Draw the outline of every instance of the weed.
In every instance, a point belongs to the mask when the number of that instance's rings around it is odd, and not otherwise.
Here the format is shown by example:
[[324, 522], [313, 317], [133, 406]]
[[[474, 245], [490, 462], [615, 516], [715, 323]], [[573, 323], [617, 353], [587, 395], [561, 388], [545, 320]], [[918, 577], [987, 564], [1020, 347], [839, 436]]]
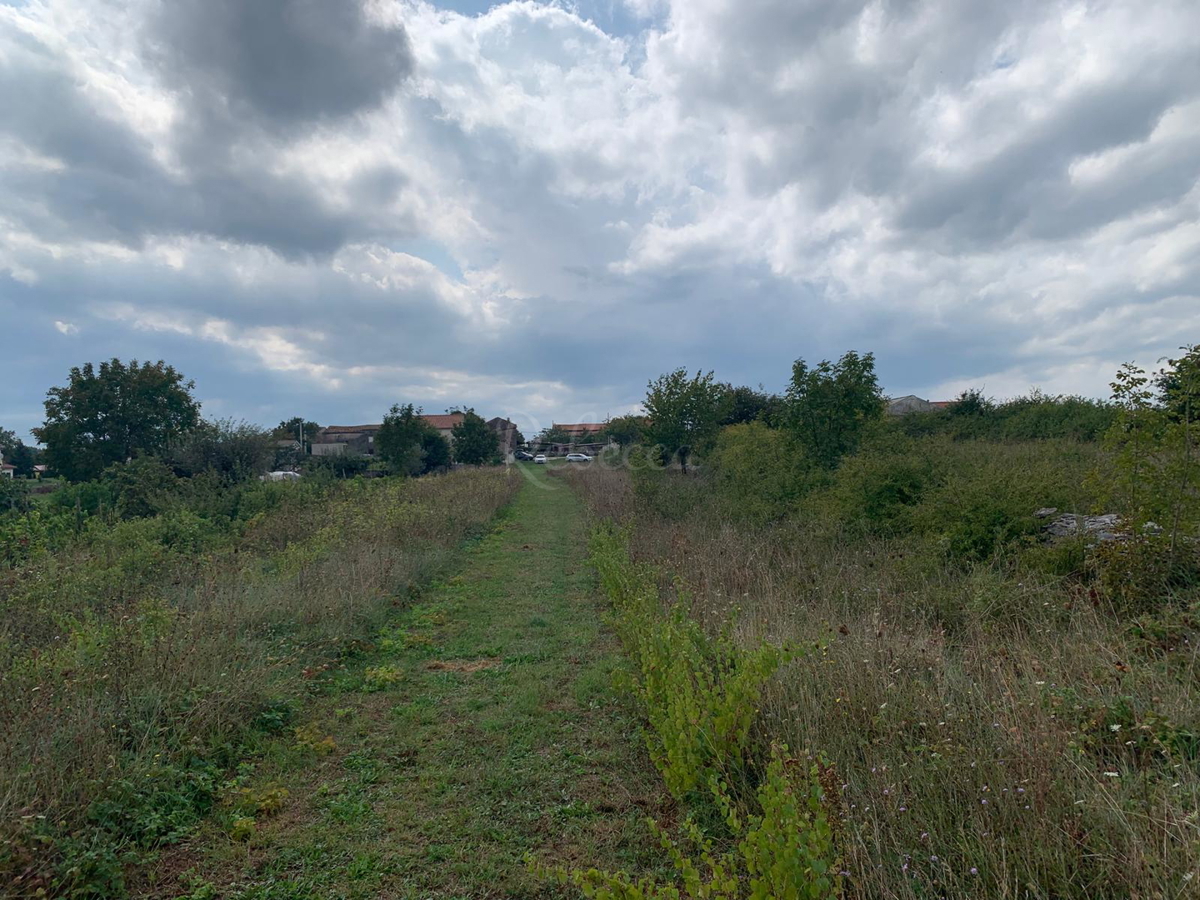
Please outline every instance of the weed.
[[363, 691], [372, 692], [383, 690], [400, 682], [404, 676], [402, 671], [393, 665], [383, 665], [375, 667], [370, 667], [365, 670], [363, 677]]

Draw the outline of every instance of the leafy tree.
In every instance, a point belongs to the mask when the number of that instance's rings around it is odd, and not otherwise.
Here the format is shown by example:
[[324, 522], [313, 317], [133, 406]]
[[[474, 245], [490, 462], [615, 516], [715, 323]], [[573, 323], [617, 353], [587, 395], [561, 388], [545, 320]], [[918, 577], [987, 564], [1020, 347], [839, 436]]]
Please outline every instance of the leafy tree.
[[421, 414], [421, 409], [410, 403], [402, 406], [395, 404], [384, 418], [382, 427], [376, 437], [376, 449], [378, 454], [390, 464], [396, 473], [414, 476], [449, 465], [451, 448], [441, 435]]
[[0, 455], [4, 463], [14, 465], [16, 477], [27, 478], [33, 476], [33, 468], [37, 463], [37, 451], [23, 443], [16, 435], [14, 431], [0, 428]]
[[1121, 501], [1123, 508], [1137, 523], [1152, 520], [1168, 531], [1171, 552], [1188, 543], [1179, 540], [1200, 530], [1200, 411], [1196, 404], [1200, 394], [1200, 367], [1196, 366], [1195, 348], [1183, 348], [1189, 353], [1153, 378], [1134, 364], [1123, 364], [1112, 385], [1114, 402], [1119, 410], [1117, 419], [1105, 437], [1106, 446], [1113, 451], [1114, 472], [1105, 476], [1104, 482], [1113, 497]]
[[464, 419], [452, 429], [454, 459], [461, 463], [479, 465], [495, 460], [498, 456], [499, 450], [498, 436], [487, 425], [485, 421], [470, 408], [463, 411]]
[[834, 469], [840, 459], [857, 448], [869, 423], [880, 418], [884, 410], [884, 401], [876, 378], [873, 353], [862, 355], [850, 350], [835, 364], [825, 359], [811, 369], [802, 358], [793, 364], [793, 374], [787, 390], [787, 424], [813, 460], [825, 468]]
[[981, 390], [974, 388], [962, 390], [959, 395], [951, 404], [948, 409], [949, 414], [958, 417], [982, 417], [995, 411], [995, 403], [984, 395]]
[[298, 416], [281, 422], [272, 432], [272, 436], [278, 440], [294, 440], [303, 443], [303, 450], [307, 453], [311, 446], [312, 440], [320, 430], [320, 426], [315, 421], [307, 421]]
[[1156, 375], [1155, 384], [1158, 390], [1158, 401], [1167, 411], [1172, 418], [1177, 420], [1200, 421], [1200, 344], [1182, 346], [1183, 354], [1180, 358], [1167, 360], [1167, 366]]
[[452, 455], [450, 443], [434, 427], [430, 426], [422, 436], [421, 441], [421, 448], [424, 455], [424, 472], [427, 473], [445, 469], [451, 465]]
[[15, 510], [25, 510], [28, 504], [27, 483], [4, 477], [0, 477], [0, 511]]
[[780, 401], [776, 395], [769, 394], [761, 388], [757, 389], [746, 386], [737, 386], [727, 384], [723, 386], [724, 396], [720, 423], [722, 427], [757, 421], [767, 421], [770, 414], [776, 410]]
[[205, 472], [213, 472], [234, 481], [240, 481], [255, 477], [267, 471], [273, 461], [274, 451], [271, 445], [271, 435], [262, 429], [249, 423], [227, 419], [201, 422], [177, 442], [168, 455], [171, 463], [177, 473], [184, 476], [193, 476]]
[[45, 401], [46, 417], [44, 425], [33, 432], [46, 447], [45, 456], [49, 466], [70, 480], [93, 479], [112, 463], [126, 461], [140, 454], [163, 454], [199, 422], [199, 405], [192, 395], [194, 383], [162, 361], [154, 363], [113, 359], [96, 367], [90, 363], [70, 369], [67, 386], [50, 388]]
[[720, 427], [724, 389], [713, 381], [713, 372], [704, 373], [698, 372], [690, 377], [685, 369], [681, 368], [649, 382], [645, 404], [649, 423], [646, 432], [646, 439], [660, 448], [663, 461], [668, 463], [678, 457], [685, 473], [688, 458], [693, 452], [704, 453], [710, 448]]
[[610, 419], [603, 432], [609, 439], [621, 446], [627, 446], [638, 443], [642, 440], [647, 424], [645, 416], [630, 414]]
[[536, 440], [541, 443], [564, 444], [571, 444], [574, 440], [574, 436], [563, 430], [552, 426], [542, 430], [537, 437]]
[[123, 518], [132, 518], [153, 516], [166, 510], [178, 495], [180, 482], [167, 464], [158, 457], [145, 456], [122, 463], [117, 463], [107, 469], [101, 479], [112, 487], [117, 513]]

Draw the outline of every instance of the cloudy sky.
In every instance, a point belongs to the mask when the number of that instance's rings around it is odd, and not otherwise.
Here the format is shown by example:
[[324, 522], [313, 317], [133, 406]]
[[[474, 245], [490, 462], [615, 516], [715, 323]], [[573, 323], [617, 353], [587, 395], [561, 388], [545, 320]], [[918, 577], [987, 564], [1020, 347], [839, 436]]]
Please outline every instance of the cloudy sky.
[[328, 424], [376, 420], [391, 402], [415, 401], [434, 413], [462, 403], [536, 427], [623, 413], [640, 399], [647, 379], [675, 366], [713, 368], [722, 380], [781, 388], [793, 361], [873, 349], [886, 390], [942, 398], [969, 384], [1005, 396], [1033, 387], [1101, 396], [1120, 361], [1152, 362], [1200, 335], [1200, 5], [1194, 0], [881, 0], [582, 0], [578, 3], [368, 0], [0, 0], [0, 425], [23, 432], [40, 421], [43, 395], [72, 365], [114, 356], [165, 359], [194, 379], [207, 413], [270, 424], [298, 413]]

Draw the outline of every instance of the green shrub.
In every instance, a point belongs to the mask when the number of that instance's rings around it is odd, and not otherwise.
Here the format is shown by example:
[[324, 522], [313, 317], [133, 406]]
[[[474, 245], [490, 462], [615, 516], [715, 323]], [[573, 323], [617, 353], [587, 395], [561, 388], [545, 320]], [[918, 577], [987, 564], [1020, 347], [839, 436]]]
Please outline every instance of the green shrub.
[[741, 774], [745, 761], [749, 733], [766, 682], [789, 653], [766, 643], [753, 651], [740, 650], [728, 637], [708, 638], [701, 627], [678, 607], [661, 613], [659, 609], [658, 584], [653, 572], [630, 561], [621, 532], [604, 527], [596, 531], [591, 544], [591, 556], [607, 595], [616, 609], [617, 630], [637, 666], [637, 693], [651, 726], [647, 738], [652, 757], [672, 793], [681, 799], [705, 784], [711, 776]]
[[684, 518], [708, 499], [710, 492], [709, 480], [695, 474], [687, 474], [663, 467], [654, 448], [636, 447], [630, 449], [629, 461], [634, 493], [642, 507], [666, 519], [676, 521]]
[[831, 900], [841, 895], [841, 882], [832, 829], [815, 765], [807, 770], [787, 755], [786, 748], [774, 747], [756, 796], [757, 811], [743, 815], [722, 784], [714, 777], [709, 786], [724, 814], [729, 836], [721, 841], [714, 840], [689, 816], [683, 826], [685, 841], [677, 841], [657, 822], [649, 823], [672, 862], [677, 878], [669, 883], [650, 877], [635, 880], [623, 871], [614, 873], [533, 865], [535, 873], [579, 888], [586, 897], [602, 900], [743, 900]]
[[715, 837], [690, 814], [684, 826], [686, 841], [678, 843], [660, 824], [650, 822], [672, 860], [677, 880], [665, 883], [652, 878], [635, 881], [626, 874], [533, 866], [544, 876], [579, 887], [587, 897], [614, 898], [831, 898], [841, 893], [833, 834], [817, 769], [806, 770], [788, 756], [785, 748], [774, 747], [755, 787], [749, 737], [768, 679], [794, 652], [765, 643], [744, 650], [724, 634], [712, 639], [678, 604], [663, 611], [655, 572], [630, 560], [624, 532], [603, 526], [592, 535], [591, 556], [605, 592], [614, 605], [616, 628], [635, 665], [636, 694], [649, 722], [647, 737], [652, 757], [672, 794], [699, 810], [720, 813], [721, 833]]
[[1092, 562], [1105, 595], [1121, 613], [1135, 615], [1156, 610], [1200, 586], [1200, 558], [1194, 545], [1187, 543], [1173, 547], [1167, 535], [1144, 535], [1127, 540], [1110, 542], [1096, 547], [1092, 556]]
[[827, 512], [849, 526], [859, 526], [868, 531], [884, 533], [898, 533], [910, 528], [913, 509], [920, 503], [936, 480], [937, 473], [932, 453], [869, 450], [843, 461], [827, 493], [833, 508]]
[[759, 421], [729, 426], [722, 430], [709, 460], [713, 471], [713, 481], [726, 509], [735, 517], [761, 522], [774, 521], [792, 512], [799, 501], [819, 479], [813, 467], [808, 463], [802, 446], [787, 432], [770, 428]]

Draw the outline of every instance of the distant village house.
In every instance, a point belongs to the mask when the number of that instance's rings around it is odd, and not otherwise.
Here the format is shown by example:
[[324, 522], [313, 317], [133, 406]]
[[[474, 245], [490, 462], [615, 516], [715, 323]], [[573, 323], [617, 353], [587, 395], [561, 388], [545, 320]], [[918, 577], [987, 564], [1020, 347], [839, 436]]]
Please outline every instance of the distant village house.
[[607, 427], [606, 423], [582, 423], [570, 424], [552, 423], [552, 430], [568, 435], [574, 441], [583, 441], [589, 438], [594, 439]]
[[[310, 454], [317, 456], [352, 455], [376, 456], [375, 443], [382, 424], [366, 424], [349, 426], [329, 426], [320, 430], [311, 444]], [[452, 431], [466, 417], [461, 413], [427, 414], [421, 416], [429, 424], [449, 443], [453, 443]], [[497, 417], [487, 421], [487, 426], [497, 433], [502, 452], [511, 452], [516, 442], [517, 428], [516, 424], [504, 418]]]
[[487, 420], [488, 427], [497, 434], [500, 452], [506, 455], [512, 453], [516, 448], [519, 431], [515, 423], [505, 418], [497, 417]]
[[887, 400], [886, 413], [897, 416], [918, 412], [934, 412], [946, 409], [951, 405], [951, 401], [929, 401], [913, 395], [907, 395], [900, 397]]

